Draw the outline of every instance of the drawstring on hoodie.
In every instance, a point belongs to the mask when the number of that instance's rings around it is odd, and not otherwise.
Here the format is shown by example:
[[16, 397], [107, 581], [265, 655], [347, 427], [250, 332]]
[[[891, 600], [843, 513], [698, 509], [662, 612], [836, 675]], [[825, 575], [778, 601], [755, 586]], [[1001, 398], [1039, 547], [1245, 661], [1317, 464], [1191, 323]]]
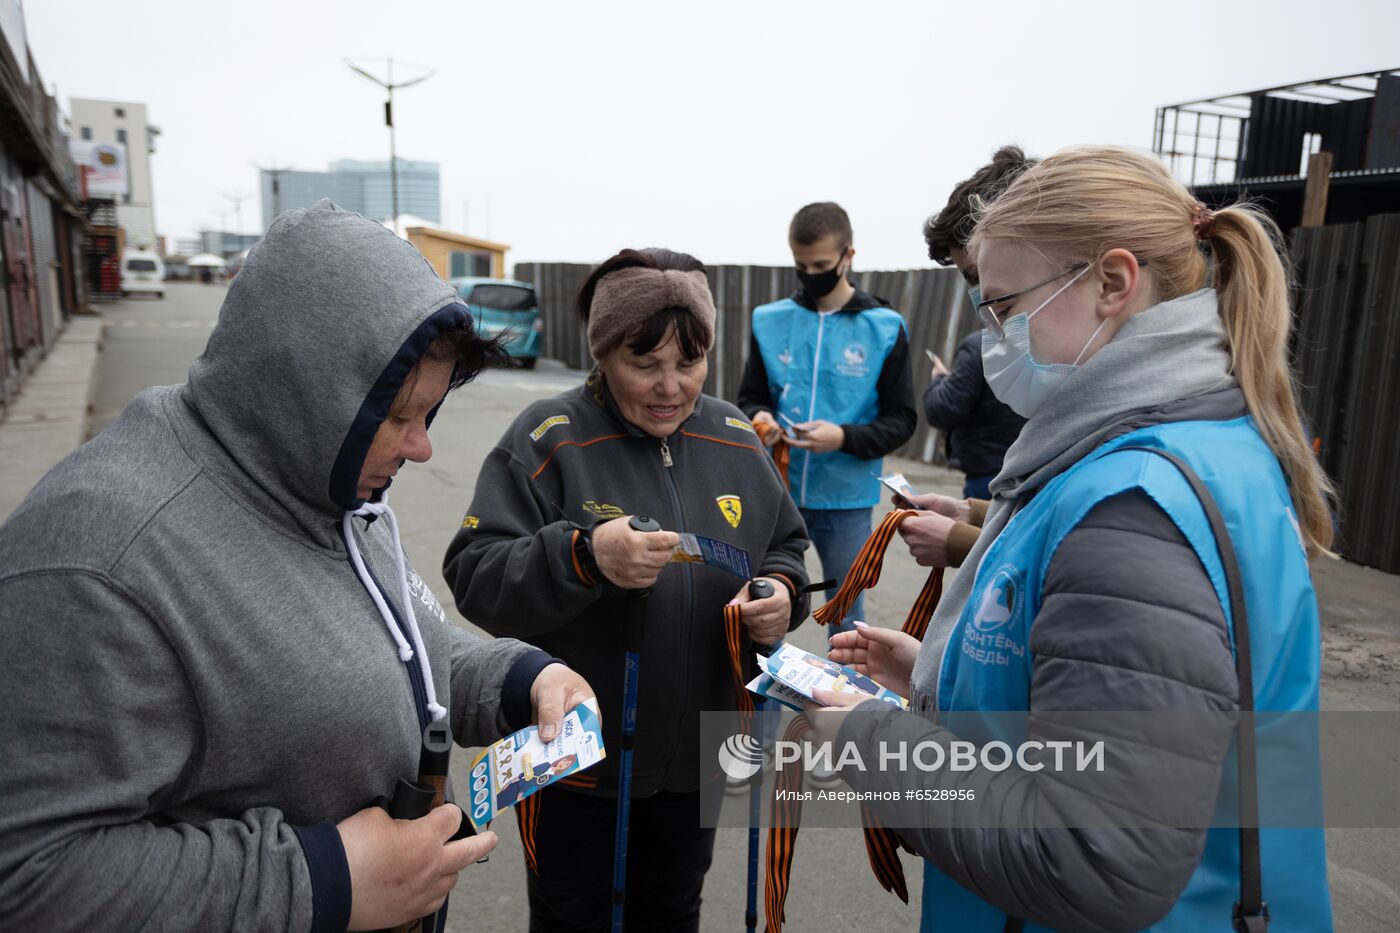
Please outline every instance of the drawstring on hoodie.
[[[416, 655], [427, 693], [428, 711], [432, 720], [437, 721], [446, 716], [446, 710], [436, 702], [436, 695], [427, 651], [423, 643], [413, 606], [399, 529], [395, 515], [382, 494], [380, 502], [367, 502], [356, 510], [345, 512], [343, 519], [344, 536], [352, 563], [361, 582], [373, 600], [391, 636], [397, 645], [399, 658], [406, 663]], [[372, 517], [386, 517], [392, 534], [395, 565], [406, 624], [412, 639], [412, 645], [404, 638], [383, 595], [371, 576], [361, 556], [353, 531], [352, 520], [356, 517]]]

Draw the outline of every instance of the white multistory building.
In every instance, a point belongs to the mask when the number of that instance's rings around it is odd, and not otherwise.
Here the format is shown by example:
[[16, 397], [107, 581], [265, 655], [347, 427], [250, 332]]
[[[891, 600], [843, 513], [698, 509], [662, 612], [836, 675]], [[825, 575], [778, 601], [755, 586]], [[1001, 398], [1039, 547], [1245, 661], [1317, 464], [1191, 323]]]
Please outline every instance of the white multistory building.
[[115, 195], [117, 203], [118, 223], [125, 230], [127, 246], [155, 249], [158, 242], [150, 157], [155, 153], [155, 140], [160, 131], [149, 123], [147, 108], [144, 103], [73, 98], [70, 102], [70, 119], [74, 141], [111, 145], [124, 148], [127, 182], [125, 193]]

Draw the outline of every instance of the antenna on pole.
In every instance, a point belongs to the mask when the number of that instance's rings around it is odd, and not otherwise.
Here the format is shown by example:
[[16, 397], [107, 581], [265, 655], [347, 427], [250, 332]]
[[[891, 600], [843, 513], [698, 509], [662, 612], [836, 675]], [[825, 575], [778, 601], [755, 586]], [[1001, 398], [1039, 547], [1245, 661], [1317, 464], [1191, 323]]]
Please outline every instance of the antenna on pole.
[[385, 77], [381, 78], [370, 70], [367, 62], [363, 65], [348, 57], [344, 62], [351, 71], [386, 91], [385, 114], [385, 123], [389, 130], [390, 144], [391, 226], [395, 233], [399, 233], [399, 220], [395, 126], [393, 119], [393, 95], [395, 90], [400, 90], [422, 83], [435, 73], [433, 69], [399, 62], [399, 67], [417, 73], [414, 77], [394, 82], [394, 59], [385, 58]]
[[251, 194], [247, 192], [223, 192], [221, 196], [233, 203], [236, 217], [236, 233], [241, 234], [245, 232], [242, 219], [242, 206], [243, 202], [251, 198]]

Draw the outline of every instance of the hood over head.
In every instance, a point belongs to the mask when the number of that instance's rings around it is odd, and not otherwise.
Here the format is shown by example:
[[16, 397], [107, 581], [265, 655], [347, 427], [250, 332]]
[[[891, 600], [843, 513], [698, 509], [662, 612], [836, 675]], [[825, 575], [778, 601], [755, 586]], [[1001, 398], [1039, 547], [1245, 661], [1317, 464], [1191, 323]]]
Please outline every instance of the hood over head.
[[233, 280], [204, 353], [191, 366], [184, 397], [228, 455], [257, 486], [309, 529], [363, 505], [355, 491], [369, 445], [412, 368], [439, 335], [470, 326], [470, 313], [414, 246], [383, 226], [322, 199], [310, 208], [288, 211], [277, 218]]

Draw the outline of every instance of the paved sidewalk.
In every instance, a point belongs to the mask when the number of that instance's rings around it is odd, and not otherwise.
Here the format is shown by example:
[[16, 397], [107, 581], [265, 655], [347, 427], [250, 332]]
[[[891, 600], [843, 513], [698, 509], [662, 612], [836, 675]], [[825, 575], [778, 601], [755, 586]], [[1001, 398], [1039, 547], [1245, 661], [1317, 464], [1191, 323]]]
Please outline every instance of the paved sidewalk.
[[0, 523], [11, 514], [38, 480], [55, 464], [86, 440], [87, 415], [102, 342], [104, 322], [100, 316], [76, 316], [71, 320], [50, 353], [24, 383], [15, 402], [0, 421]]

